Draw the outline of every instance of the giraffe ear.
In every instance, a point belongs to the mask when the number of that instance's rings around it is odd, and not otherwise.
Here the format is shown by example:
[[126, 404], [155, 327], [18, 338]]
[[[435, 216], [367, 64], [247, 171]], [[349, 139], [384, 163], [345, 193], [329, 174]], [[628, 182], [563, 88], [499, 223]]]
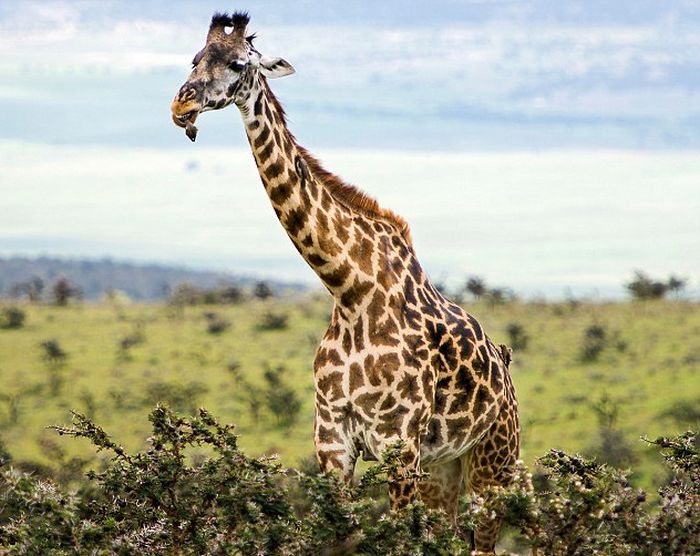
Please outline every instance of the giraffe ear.
[[259, 69], [264, 76], [271, 79], [282, 77], [295, 73], [295, 70], [292, 65], [282, 58], [271, 58], [261, 57], [259, 64]]

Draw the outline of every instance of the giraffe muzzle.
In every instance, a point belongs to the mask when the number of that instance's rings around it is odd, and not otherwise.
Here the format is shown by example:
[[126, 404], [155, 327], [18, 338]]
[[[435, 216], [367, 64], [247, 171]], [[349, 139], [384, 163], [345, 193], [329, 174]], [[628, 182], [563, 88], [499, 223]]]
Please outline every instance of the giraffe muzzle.
[[202, 107], [195, 101], [191, 100], [191, 96], [182, 101], [183, 94], [179, 94], [174, 100], [171, 106], [172, 120], [178, 127], [185, 128], [187, 137], [194, 142], [197, 134], [197, 129], [194, 124]]

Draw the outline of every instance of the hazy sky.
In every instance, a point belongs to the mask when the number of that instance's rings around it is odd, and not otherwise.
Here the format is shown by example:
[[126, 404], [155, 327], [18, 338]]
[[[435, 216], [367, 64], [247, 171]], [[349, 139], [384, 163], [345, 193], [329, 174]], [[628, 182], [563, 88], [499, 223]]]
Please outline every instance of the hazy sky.
[[[290, 113], [296, 134], [314, 146], [412, 148], [443, 150], [583, 147], [700, 148], [700, 1], [646, 0], [446, 1], [436, 2], [362, 1], [284, 2], [256, 1], [241, 5], [217, 1], [50, 1], [4, 0], [0, 5], [0, 99], [4, 103], [0, 137], [54, 143], [91, 143], [160, 146], [177, 146], [180, 138], [169, 123], [168, 103], [188, 72], [190, 59], [203, 43], [212, 11], [238, 8], [249, 9], [261, 52], [286, 57], [297, 69], [297, 75], [274, 84]], [[230, 118], [204, 118], [211, 121], [201, 139], [206, 144], [231, 144]]]
[[356, 183], [411, 220], [423, 265], [439, 279], [475, 273], [524, 291], [560, 294], [569, 285], [577, 291], [615, 293], [636, 267], [659, 273], [681, 272], [698, 282], [700, 260], [700, 166], [700, 2], [643, 0], [520, 1], [502, 0], [403, 1], [250, 2], [246, 5], [207, 1], [1, 1], [0, 6], [0, 165], [0, 253], [108, 256], [267, 273], [313, 281], [272, 216], [260, 188], [235, 108], [201, 116], [197, 144], [190, 144], [170, 120], [169, 103], [188, 72], [191, 58], [202, 46], [212, 11], [248, 9], [260, 51], [288, 59], [298, 72], [272, 86], [287, 108], [296, 137], [348, 180]]

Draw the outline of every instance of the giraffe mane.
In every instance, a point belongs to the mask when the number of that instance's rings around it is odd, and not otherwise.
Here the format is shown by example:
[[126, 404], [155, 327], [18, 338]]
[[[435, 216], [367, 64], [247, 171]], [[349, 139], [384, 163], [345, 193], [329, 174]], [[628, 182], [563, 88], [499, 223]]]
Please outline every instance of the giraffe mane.
[[319, 161], [304, 148], [297, 144], [297, 147], [314, 176], [318, 178], [334, 199], [345, 206], [362, 214], [391, 224], [398, 230], [408, 245], [412, 244], [410, 228], [406, 220], [395, 212], [389, 209], [382, 208], [375, 199], [357, 187], [344, 181], [338, 176], [326, 170]]
[[400, 233], [409, 246], [413, 245], [409, 223], [405, 219], [390, 209], [382, 208], [376, 200], [357, 187], [344, 181], [338, 176], [325, 169], [320, 162], [303, 147], [298, 144], [292, 133], [288, 130], [285, 110], [277, 98], [272, 92], [265, 78], [261, 77], [268, 98], [274, 106], [290, 136], [314, 176], [318, 178], [334, 199], [348, 208], [371, 218], [375, 218], [393, 225]]

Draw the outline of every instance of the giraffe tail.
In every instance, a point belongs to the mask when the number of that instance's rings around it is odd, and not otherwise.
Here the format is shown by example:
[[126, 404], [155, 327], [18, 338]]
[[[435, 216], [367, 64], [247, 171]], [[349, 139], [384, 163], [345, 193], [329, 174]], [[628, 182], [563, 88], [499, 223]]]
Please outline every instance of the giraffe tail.
[[499, 344], [500, 351], [500, 355], [507, 369], [509, 369], [512, 358], [512, 349], [504, 344]]

